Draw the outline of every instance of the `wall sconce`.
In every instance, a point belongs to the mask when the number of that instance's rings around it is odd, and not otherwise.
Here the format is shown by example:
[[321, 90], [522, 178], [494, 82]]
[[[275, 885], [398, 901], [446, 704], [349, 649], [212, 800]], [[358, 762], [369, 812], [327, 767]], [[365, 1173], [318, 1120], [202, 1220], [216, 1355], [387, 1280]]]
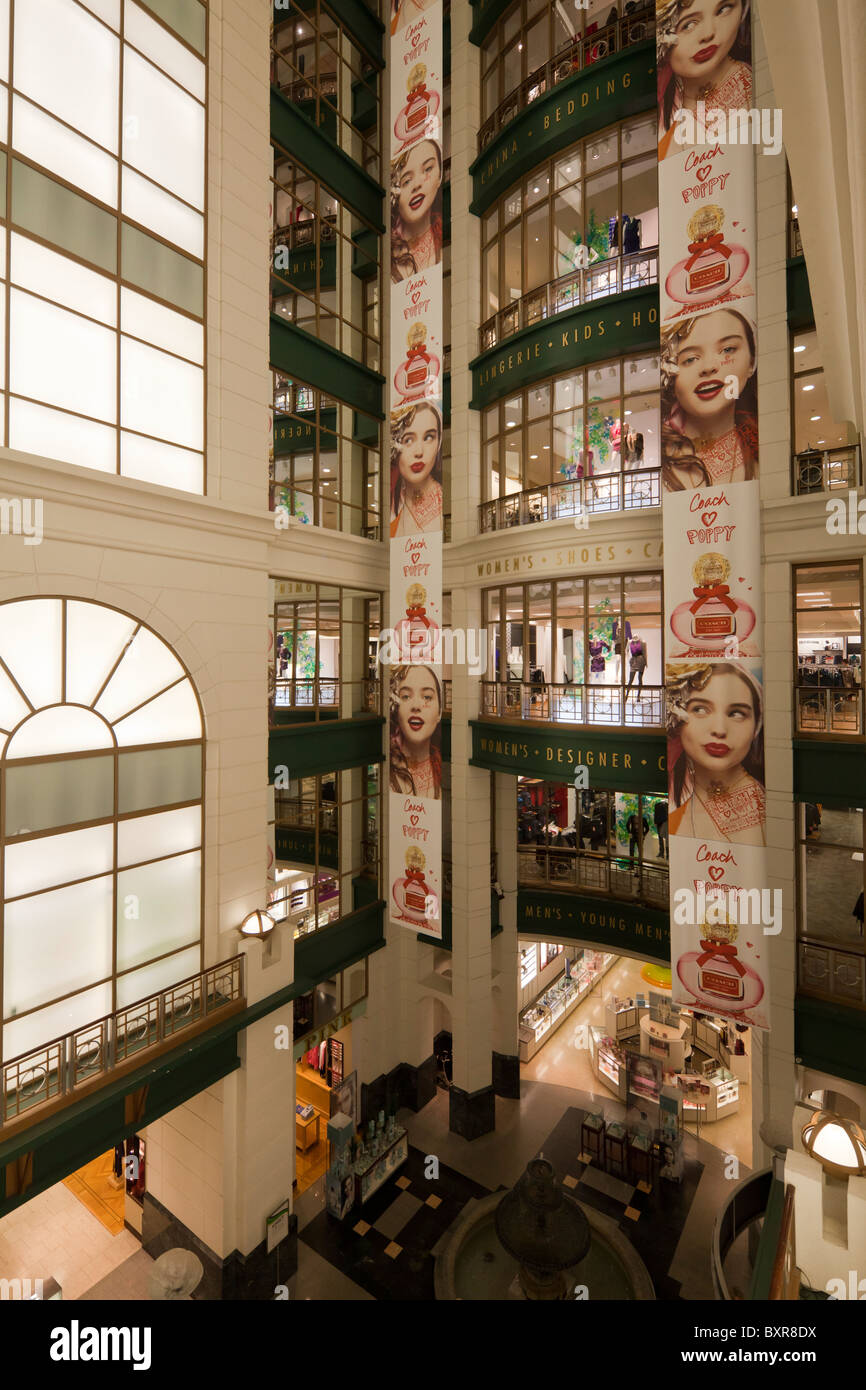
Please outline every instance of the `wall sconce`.
[[836, 1177], [866, 1176], [866, 1139], [860, 1126], [855, 1122], [829, 1111], [816, 1111], [802, 1129], [802, 1139], [806, 1152], [820, 1163], [826, 1172]]
[[257, 908], [246, 916], [239, 929], [240, 934], [244, 937], [258, 939], [263, 942], [271, 935], [275, 927], [275, 922], [268, 912]]

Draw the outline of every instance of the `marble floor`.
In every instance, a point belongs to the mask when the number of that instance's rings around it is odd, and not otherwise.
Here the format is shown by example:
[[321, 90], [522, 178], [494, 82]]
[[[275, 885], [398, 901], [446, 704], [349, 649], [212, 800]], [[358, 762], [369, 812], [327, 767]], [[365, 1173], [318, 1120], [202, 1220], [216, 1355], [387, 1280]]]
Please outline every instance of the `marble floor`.
[[0, 1219], [0, 1278], [54, 1278], [61, 1285], [64, 1300], [77, 1299], [141, 1248], [138, 1239], [124, 1228], [113, 1234], [64, 1183], [58, 1183]]

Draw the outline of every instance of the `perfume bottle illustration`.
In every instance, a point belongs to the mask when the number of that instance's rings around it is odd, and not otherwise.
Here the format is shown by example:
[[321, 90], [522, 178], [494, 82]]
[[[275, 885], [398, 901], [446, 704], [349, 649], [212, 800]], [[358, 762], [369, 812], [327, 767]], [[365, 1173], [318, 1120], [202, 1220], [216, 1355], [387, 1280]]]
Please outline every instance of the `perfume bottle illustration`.
[[425, 605], [427, 597], [426, 589], [420, 584], [415, 583], [406, 592], [406, 615], [395, 627], [395, 640], [398, 652], [401, 658], [410, 662], [433, 661], [439, 637], [439, 626], [427, 616]]
[[394, 131], [398, 140], [407, 144], [425, 133], [431, 120], [436, 116], [440, 106], [440, 97], [438, 92], [429, 90], [426, 84], [427, 68], [423, 63], [416, 63], [409, 72], [407, 81], [408, 93], [407, 102], [397, 115], [394, 126]]
[[692, 615], [691, 636], [697, 639], [708, 637], [726, 637], [735, 635], [737, 631], [737, 603], [731, 598], [729, 586], [726, 582], [730, 573], [730, 562], [719, 553], [707, 553], [697, 558], [692, 567], [695, 600], [688, 609]]
[[393, 885], [392, 894], [400, 914], [403, 918], [419, 925], [427, 926], [426, 905], [431, 891], [424, 877], [425, 855], [418, 847], [413, 846], [406, 850], [405, 858], [406, 872], [404, 877], [396, 880]]
[[764, 985], [759, 975], [748, 965], [739, 959], [736, 944], [738, 929], [736, 922], [724, 920], [712, 924], [706, 923], [699, 924], [701, 950], [687, 953], [677, 961], [677, 974], [684, 986], [698, 1001], [719, 1011], [742, 1013], [754, 1008], [763, 997]]
[[395, 388], [406, 401], [438, 395], [440, 364], [438, 357], [428, 351], [426, 342], [427, 334], [427, 326], [422, 322], [416, 322], [407, 334], [408, 353], [406, 358], [398, 367], [394, 378]]
[[731, 279], [730, 259], [733, 251], [724, 242], [722, 230], [725, 218], [723, 208], [710, 204], [694, 212], [687, 225], [689, 258], [685, 265], [688, 293], [693, 294], [724, 285]]

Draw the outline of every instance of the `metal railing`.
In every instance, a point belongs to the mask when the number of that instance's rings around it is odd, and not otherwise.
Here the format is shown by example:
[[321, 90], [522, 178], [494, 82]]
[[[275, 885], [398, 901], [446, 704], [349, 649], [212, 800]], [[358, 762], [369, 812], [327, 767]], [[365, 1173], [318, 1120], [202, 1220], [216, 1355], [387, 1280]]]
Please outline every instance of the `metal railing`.
[[381, 694], [381, 682], [379, 678], [366, 678], [361, 681], [343, 682], [337, 677], [317, 677], [308, 678], [278, 678], [275, 683], [273, 710], [310, 709], [339, 710], [342, 696], [357, 689], [359, 700], [357, 712], [379, 713]]
[[[800, 681], [796, 690], [796, 714], [797, 732], [807, 734], [833, 734], [845, 738], [860, 735], [863, 731], [863, 693], [861, 688], [847, 688], [836, 685], [830, 687], [819, 684], [802, 684], [802, 669], [799, 675]], [[836, 673], [840, 669], [833, 667], [825, 669], [816, 666], [813, 671], [819, 682], [823, 676], [829, 679], [831, 672]]]
[[652, 5], [583, 37], [574, 39], [533, 72], [509, 93], [482, 125], [478, 139], [478, 152], [482, 152], [497, 133], [524, 109], [553, 87], [585, 68], [625, 48], [653, 37], [655, 33], [655, 13]]
[[243, 956], [239, 955], [56, 1039], [3, 1064], [0, 1124], [5, 1124], [42, 1105], [57, 1100], [100, 1077], [105, 1077], [121, 1063], [155, 1048], [195, 1024], [217, 1014], [227, 1006], [243, 1000]]
[[839, 448], [806, 450], [794, 456], [792, 462], [794, 495], [800, 495], [836, 491], [846, 491], [859, 488], [861, 481], [861, 454], [859, 444]]
[[788, 224], [789, 236], [788, 255], [790, 259], [804, 255], [798, 220], [796, 219], [791, 219]]
[[660, 469], [654, 468], [604, 474], [576, 481], [542, 485], [479, 504], [479, 530], [483, 533], [549, 520], [573, 519], [585, 513], [605, 513], [661, 506]]
[[530, 291], [489, 318], [479, 327], [479, 351], [484, 352], [523, 329], [589, 302], [658, 283], [658, 247], [651, 247], [627, 254], [615, 255], [582, 269], [577, 269]]
[[866, 957], [863, 953], [802, 940], [798, 944], [798, 992], [804, 995], [843, 1003], [847, 1006], [866, 1010]]
[[[621, 900], [639, 899], [644, 902], [667, 907], [669, 900], [669, 874], [667, 865], [661, 866], [643, 862], [636, 857], [633, 863], [626, 857], [610, 857], [603, 853], [567, 848], [534, 845], [517, 847], [518, 884], [522, 886], [552, 885], [558, 888], [569, 888], [602, 894]], [[644, 843], [654, 843], [647, 836]]]
[[481, 717], [497, 717], [591, 726], [604, 726], [661, 728], [664, 722], [664, 687], [646, 685], [639, 691], [635, 683], [629, 691], [620, 685], [509, 681], [481, 681]]

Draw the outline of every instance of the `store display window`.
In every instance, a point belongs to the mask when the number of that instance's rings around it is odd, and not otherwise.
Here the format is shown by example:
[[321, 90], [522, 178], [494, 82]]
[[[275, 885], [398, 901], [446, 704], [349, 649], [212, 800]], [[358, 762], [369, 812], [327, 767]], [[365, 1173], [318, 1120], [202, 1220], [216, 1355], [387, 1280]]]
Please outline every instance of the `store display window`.
[[856, 431], [846, 423], [836, 421], [830, 409], [824, 370], [816, 329], [793, 333], [791, 340], [791, 366], [792, 414], [794, 445], [794, 492], [798, 494], [826, 491], [845, 491], [859, 487], [861, 479], [861, 457]]
[[799, 959], [799, 988], [805, 993], [862, 1006], [865, 996], [866, 950], [864, 946], [864, 852], [866, 848], [864, 808], [841, 809], [820, 804], [802, 802], [797, 805], [799, 889], [798, 916]]
[[274, 580], [273, 585], [273, 641], [270, 656], [271, 723], [281, 723], [340, 718], [364, 711], [377, 713], [381, 694], [380, 671], [377, 658], [381, 620], [381, 596], [374, 592], [288, 580]]
[[667, 905], [669, 888], [667, 814], [667, 797], [664, 792], [637, 794], [591, 789], [576, 790], [573, 786], [530, 778], [518, 778], [518, 882], [524, 886], [547, 884], [631, 900], [636, 897], [647, 902]]
[[796, 566], [794, 572], [796, 636], [795, 701], [798, 733], [810, 735], [835, 735], [848, 738], [862, 734], [862, 562], [857, 560], [826, 565]]

